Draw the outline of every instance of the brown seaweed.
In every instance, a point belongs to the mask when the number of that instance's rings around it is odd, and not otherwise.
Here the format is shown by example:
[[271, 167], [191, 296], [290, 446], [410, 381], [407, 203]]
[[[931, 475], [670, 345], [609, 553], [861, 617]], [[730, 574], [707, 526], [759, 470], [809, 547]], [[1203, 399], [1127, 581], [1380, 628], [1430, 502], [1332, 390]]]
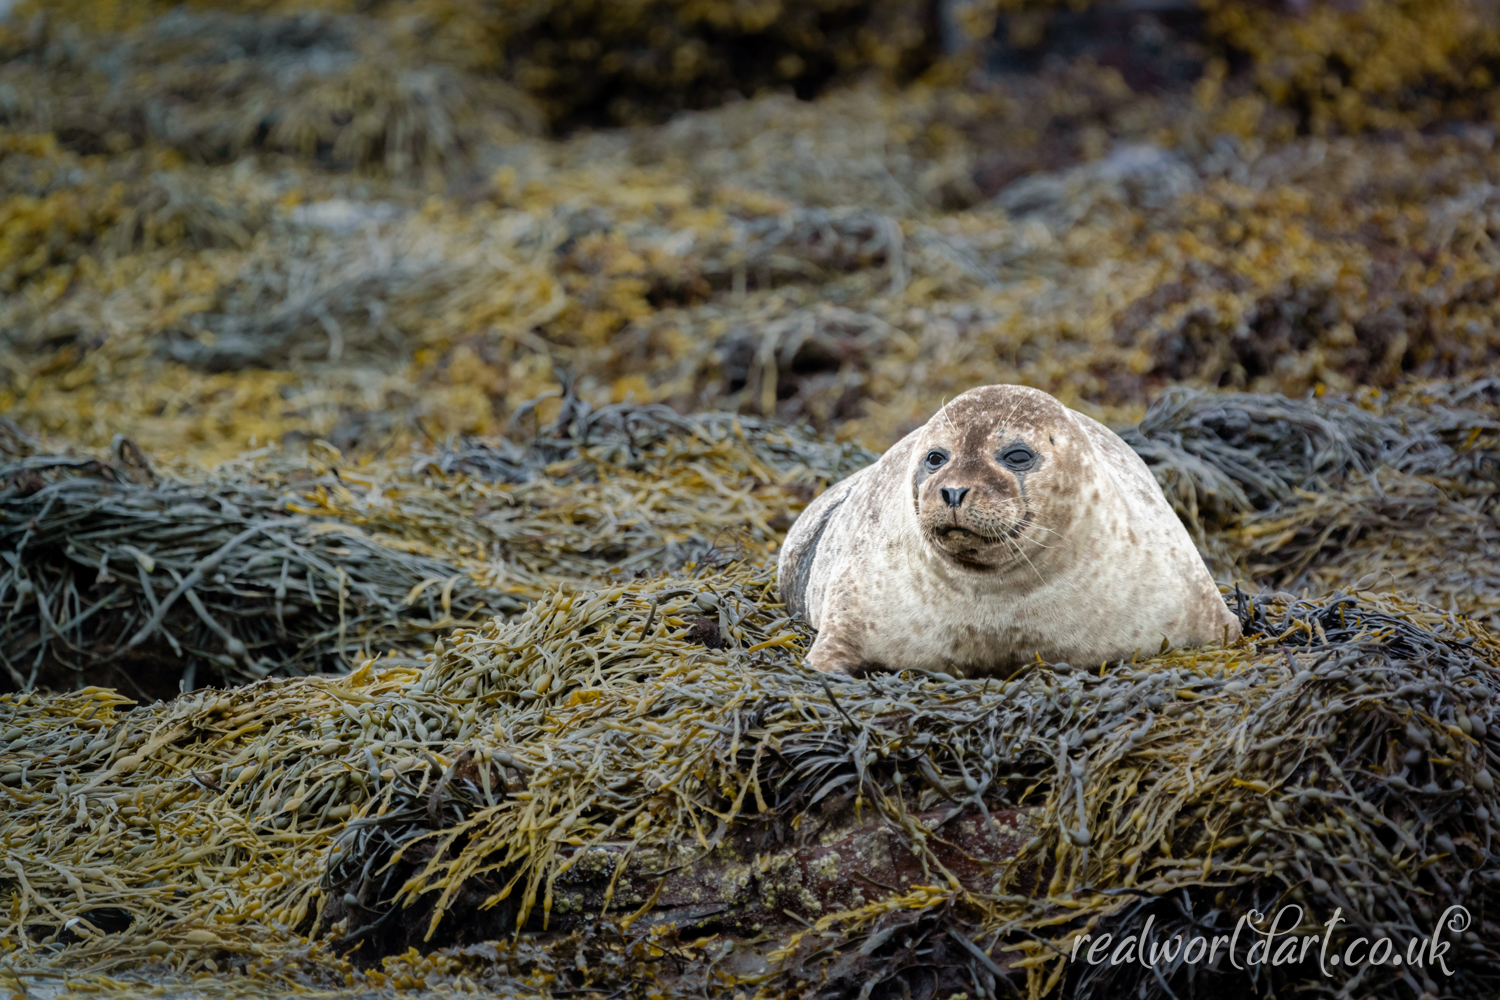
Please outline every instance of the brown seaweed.
[[[936, 967], [989, 993], [997, 976], [1050, 990], [1063, 977], [1104, 997], [1138, 985], [1139, 966], [1085, 983], [1062, 959], [1074, 935], [1126, 919], [1151, 900], [1211, 923], [1278, 900], [1343, 911], [1351, 932], [1425, 932], [1449, 903], [1487, 914], [1495, 888], [1485, 864], [1496, 802], [1489, 760], [1500, 681], [1500, 646], [1480, 625], [1372, 593], [1299, 601], [1264, 596], [1239, 604], [1248, 639], [1229, 647], [1174, 651], [1097, 671], [1040, 665], [1002, 683], [906, 673], [856, 679], [817, 677], [796, 664], [806, 632], [777, 618], [765, 570], [733, 568], [539, 600], [518, 617], [454, 633], [422, 669], [366, 664], [350, 676], [277, 681], [120, 712], [119, 696], [97, 690], [50, 698], [3, 696], [13, 760], [1, 775], [22, 906], [6, 933], [61, 948], [46, 962], [102, 971], [163, 954], [182, 965], [274, 953], [316, 921], [368, 961], [414, 944], [472, 958], [475, 942], [523, 931], [525, 941], [576, 950], [579, 916], [608, 901], [621, 935], [616, 959], [636, 940], [679, 955], [683, 984], [707, 973], [700, 940], [716, 934], [746, 962], [738, 974], [777, 992], [895, 991]], [[777, 862], [847, 824], [875, 821], [910, 857], [907, 883], [862, 884], [831, 913], [795, 866]], [[692, 865], [721, 877], [739, 859], [742, 916], [662, 904], [660, 872]], [[1485, 938], [1459, 940], [1462, 968], [1443, 987], [1454, 995], [1488, 995], [1499, 967]], [[1034, 832], [996, 855], [976, 848], [965, 826], [1015, 822], [1018, 809]], [[716, 604], [737, 647], [711, 650], [687, 640], [690, 616]], [[630, 982], [617, 963], [583, 964], [562, 975], [557, 989]], [[324, 888], [274, 873], [327, 860]], [[1306, 970], [1276, 970], [1281, 985], [1336, 989]], [[1191, 988], [1238, 982], [1227, 968]], [[100, 926], [104, 909], [125, 911], [124, 925]], [[1180, 968], [1163, 970], [1173, 990], [1188, 989]]]

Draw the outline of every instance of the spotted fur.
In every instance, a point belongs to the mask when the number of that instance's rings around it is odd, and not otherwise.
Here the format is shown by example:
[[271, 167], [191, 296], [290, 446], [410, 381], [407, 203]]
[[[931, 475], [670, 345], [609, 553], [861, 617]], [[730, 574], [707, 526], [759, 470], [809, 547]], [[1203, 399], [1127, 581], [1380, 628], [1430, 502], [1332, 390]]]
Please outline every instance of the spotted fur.
[[1239, 629], [1192, 542], [1141, 459], [1112, 431], [1036, 389], [1005, 385], [980, 387], [960, 395], [871, 466], [836, 484], [812, 503], [795, 523], [780, 554], [781, 595], [791, 611], [805, 615], [819, 632], [808, 661], [825, 672], [914, 667], [972, 675], [1007, 674], [1035, 658], [1091, 666], [1157, 650], [1164, 640], [1178, 647], [1239, 638]]

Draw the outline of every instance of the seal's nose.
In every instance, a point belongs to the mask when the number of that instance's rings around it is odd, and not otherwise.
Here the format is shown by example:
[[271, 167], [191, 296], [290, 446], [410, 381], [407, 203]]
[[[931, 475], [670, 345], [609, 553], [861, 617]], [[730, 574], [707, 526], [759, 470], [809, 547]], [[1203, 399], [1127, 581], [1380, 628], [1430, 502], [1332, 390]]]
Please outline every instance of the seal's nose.
[[969, 491], [970, 487], [963, 487], [955, 488], [945, 487], [941, 489], [941, 496], [949, 508], [956, 508], [960, 506], [964, 497]]

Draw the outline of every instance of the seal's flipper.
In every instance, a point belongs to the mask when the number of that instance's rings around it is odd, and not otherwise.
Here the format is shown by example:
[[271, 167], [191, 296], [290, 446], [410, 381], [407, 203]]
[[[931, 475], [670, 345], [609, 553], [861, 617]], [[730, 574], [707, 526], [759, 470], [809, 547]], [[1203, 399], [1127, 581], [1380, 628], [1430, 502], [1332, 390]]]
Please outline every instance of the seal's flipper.
[[806, 593], [812, 569], [821, 541], [834, 513], [848, 495], [847, 481], [831, 488], [832, 497], [827, 493], [820, 497], [799, 517], [787, 539], [778, 562], [779, 592], [788, 614], [806, 618], [808, 609]]

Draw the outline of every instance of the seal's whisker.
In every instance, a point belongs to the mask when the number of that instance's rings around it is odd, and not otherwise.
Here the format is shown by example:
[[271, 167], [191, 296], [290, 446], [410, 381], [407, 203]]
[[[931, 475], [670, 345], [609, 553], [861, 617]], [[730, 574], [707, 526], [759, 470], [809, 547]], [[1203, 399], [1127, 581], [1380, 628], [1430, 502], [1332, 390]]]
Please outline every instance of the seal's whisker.
[[953, 421], [952, 416], [946, 409], [946, 397], [944, 397], [944, 403], [940, 407], [939, 412], [945, 419], [951, 431], [957, 436], [960, 434], [956, 425]]
[[1039, 524], [1035, 520], [1027, 523], [1026, 527], [1032, 530], [1057, 536], [1060, 538], [1067, 538], [1063, 533], [1049, 527]]
[[1006, 536], [1004, 539], [1005, 543], [1018, 555], [1022, 558], [1036, 575], [1039, 581], [1045, 583], [1046, 579], [1037, 568], [1021, 546], [1012, 538]]

